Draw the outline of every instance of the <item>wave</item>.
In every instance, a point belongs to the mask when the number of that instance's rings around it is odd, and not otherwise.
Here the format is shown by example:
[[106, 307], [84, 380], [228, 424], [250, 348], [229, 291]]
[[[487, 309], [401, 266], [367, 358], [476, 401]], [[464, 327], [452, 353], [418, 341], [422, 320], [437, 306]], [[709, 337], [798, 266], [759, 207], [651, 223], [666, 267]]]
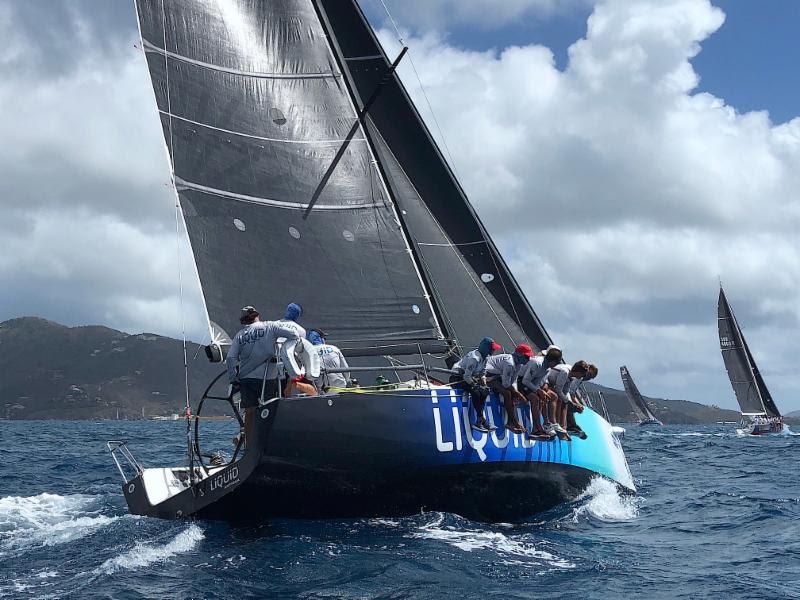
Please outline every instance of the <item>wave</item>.
[[416, 539], [433, 540], [447, 543], [465, 552], [472, 552], [478, 550], [490, 550], [498, 554], [529, 559], [531, 563], [546, 564], [552, 567], [564, 569], [573, 569], [576, 565], [538, 547], [534, 543], [515, 539], [495, 531], [461, 530], [451, 526], [444, 526], [444, 514], [437, 517], [433, 522], [421, 526], [410, 536]]
[[176, 555], [190, 552], [195, 549], [201, 540], [205, 538], [203, 531], [199, 526], [193, 524], [165, 544], [159, 545], [143, 542], [139, 542], [130, 550], [116, 557], [107, 560], [94, 572], [104, 574], [111, 574], [120, 570], [134, 570], [145, 567], [157, 562], [163, 562]]
[[588, 487], [576, 501], [582, 503], [573, 510], [572, 520], [577, 523], [582, 516], [588, 516], [606, 522], [618, 522], [634, 520], [638, 515], [641, 500], [638, 496], [624, 495], [620, 494], [618, 486], [605, 478], [595, 477], [591, 481]]
[[82, 495], [62, 495], [43, 493], [36, 496], [23, 497], [19, 496], [11, 496], [0, 498], [0, 557], [12, 551], [23, 550], [34, 547], [53, 546], [67, 543], [82, 538], [119, 519], [100, 514], [97, 497]]

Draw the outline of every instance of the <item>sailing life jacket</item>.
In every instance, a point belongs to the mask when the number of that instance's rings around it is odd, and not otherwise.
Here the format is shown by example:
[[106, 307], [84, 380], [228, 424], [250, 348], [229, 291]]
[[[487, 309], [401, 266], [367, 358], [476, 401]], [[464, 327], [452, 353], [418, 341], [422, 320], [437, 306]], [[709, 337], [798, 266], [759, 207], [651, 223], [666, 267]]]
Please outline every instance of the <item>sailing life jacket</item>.
[[517, 364], [512, 354], [501, 354], [490, 356], [486, 360], [486, 373], [487, 379], [499, 379], [503, 388], [510, 388], [516, 380], [524, 365]]
[[474, 379], [482, 377], [484, 375], [486, 368], [487, 357], [484, 357], [478, 349], [469, 352], [463, 357], [453, 366], [453, 370], [457, 372], [463, 379], [466, 383], [472, 383]]
[[246, 326], [237, 333], [233, 340], [226, 358], [226, 363], [229, 381], [234, 382], [237, 378], [237, 364], [238, 366], [238, 379], [262, 379], [264, 375], [264, 365], [268, 362], [267, 379], [273, 379], [277, 377], [277, 365], [271, 361], [276, 355], [276, 344], [279, 338], [292, 339], [299, 339], [305, 337], [305, 330], [295, 322], [282, 320], [280, 321], [259, 321]]
[[318, 390], [324, 387], [332, 387], [343, 388], [347, 386], [347, 378], [344, 373], [336, 372], [328, 372], [329, 369], [345, 369], [350, 368], [340, 349], [334, 345], [328, 344], [322, 344], [314, 346], [320, 358], [323, 373], [314, 382]]

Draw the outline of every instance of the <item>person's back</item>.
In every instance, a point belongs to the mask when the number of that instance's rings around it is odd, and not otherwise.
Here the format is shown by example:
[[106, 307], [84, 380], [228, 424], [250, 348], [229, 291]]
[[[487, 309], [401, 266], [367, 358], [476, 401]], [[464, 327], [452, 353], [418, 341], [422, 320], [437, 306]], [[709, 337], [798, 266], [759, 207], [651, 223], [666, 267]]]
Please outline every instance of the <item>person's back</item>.
[[228, 370], [229, 382], [238, 379], [264, 379], [264, 366], [266, 362], [269, 366], [266, 376], [268, 380], [277, 377], [277, 367], [274, 362], [270, 362], [276, 355], [276, 345], [279, 338], [298, 339], [304, 336], [304, 329], [292, 321], [263, 321], [259, 320], [247, 325], [236, 334], [229, 350], [226, 360]]
[[339, 371], [350, 368], [340, 349], [334, 345], [325, 343], [315, 347], [320, 357], [323, 372], [318, 380], [314, 380], [316, 384], [326, 387], [343, 388], [347, 387], [347, 379], [344, 372], [331, 372], [334, 370]]
[[486, 360], [486, 370], [487, 378], [500, 378], [502, 387], [506, 388], [510, 387], [516, 378], [517, 373], [521, 367], [516, 364], [511, 354], [499, 354], [490, 356]]
[[314, 346], [320, 358], [322, 370], [319, 378], [315, 379], [314, 383], [318, 390], [330, 388], [343, 388], [347, 387], [348, 380], [345, 372], [341, 370], [350, 368], [340, 349], [336, 346], [331, 344], [327, 344], [324, 338], [325, 333], [318, 329], [311, 329], [308, 333], [307, 338]]

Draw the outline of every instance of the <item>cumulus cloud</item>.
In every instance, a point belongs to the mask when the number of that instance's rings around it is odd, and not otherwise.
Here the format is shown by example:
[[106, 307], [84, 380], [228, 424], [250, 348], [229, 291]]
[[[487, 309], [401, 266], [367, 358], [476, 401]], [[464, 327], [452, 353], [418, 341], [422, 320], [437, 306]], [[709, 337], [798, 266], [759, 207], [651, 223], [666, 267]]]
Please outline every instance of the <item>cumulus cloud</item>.
[[[542, 18], [589, 2], [541, 0], [406, 0], [389, 4], [404, 34], [463, 184], [544, 323], [571, 358], [587, 357], [601, 364], [601, 382], [618, 386], [617, 367], [627, 363], [644, 393], [734, 405], [719, 354], [716, 332], [717, 275], [722, 277], [754, 353], [781, 407], [793, 384], [792, 344], [800, 332], [798, 247], [794, 234], [800, 225], [800, 118], [775, 126], [766, 112], [739, 113], [723, 99], [695, 91], [699, 78], [690, 61], [725, 20], [723, 13], [705, 0], [606, 0], [595, 3], [584, 38], [571, 45], [566, 69], [557, 69], [551, 50], [540, 45], [514, 46], [482, 53], [450, 44], [444, 24], [497, 27], [525, 18]], [[132, 7], [115, 3], [80, 2], [65, 4], [0, 4], [0, 70], [0, 104], [5, 112], [0, 124], [0, 278], [7, 293], [0, 295], [0, 318], [35, 313], [68, 323], [102, 323], [130, 331], [151, 330], [175, 336], [179, 328], [173, 194], [149, 80], [142, 56], [132, 47], [137, 35]], [[189, 334], [200, 339], [205, 332], [197, 283], [184, 246], [181, 251]], [[440, 136], [410, 64], [404, 60], [401, 76], [435, 135]], [[391, 56], [399, 50], [394, 30], [379, 32]]]
[[[102, 27], [119, 16], [101, 7], [95, 14], [71, 5], [43, 6], [0, 5], [0, 35], [6, 42], [0, 58], [3, 75], [0, 92], [3, 117], [0, 122], [0, 276], [5, 291], [0, 298], [0, 318], [36, 314], [70, 324], [101, 323], [128, 331], [154, 330], [176, 336], [181, 329], [173, 191], [168, 187], [169, 171], [158, 118], [151, 108], [154, 103], [147, 70], [140, 53], [133, 46], [137, 34], [132, 6], [127, 15], [129, 22], [112, 35]], [[196, 279], [182, 233], [180, 246], [187, 290], [186, 322], [192, 336], [200, 340], [205, 331]], [[38, 15], [42, 19], [36, 35], [32, 32]]]
[[[616, 384], [616, 361], [638, 372], [646, 393], [706, 400], [725, 399], [732, 405], [718, 349], [715, 314], [717, 276], [723, 278], [755, 352], [777, 396], [790, 385], [791, 342], [800, 328], [798, 247], [795, 234], [800, 224], [800, 119], [773, 126], [766, 112], [739, 113], [720, 98], [694, 91], [700, 79], [691, 64], [703, 41], [721, 26], [725, 15], [706, 0], [636, 1], [610, 0], [598, 3], [587, 25], [586, 37], [570, 46], [567, 69], [557, 70], [550, 49], [534, 45], [482, 52], [455, 47], [434, 32], [410, 40], [412, 57], [464, 185], [534, 305], [556, 339], [580, 355], [597, 358], [606, 368], [602, 382]], [[400, 73], [424, 114], [433, 123], [414, 71], [406, 64]], [[393, 30], [380, 33], [391, 54], [399, 47]], [[795, 335], [771, 336], [782, 329]]]

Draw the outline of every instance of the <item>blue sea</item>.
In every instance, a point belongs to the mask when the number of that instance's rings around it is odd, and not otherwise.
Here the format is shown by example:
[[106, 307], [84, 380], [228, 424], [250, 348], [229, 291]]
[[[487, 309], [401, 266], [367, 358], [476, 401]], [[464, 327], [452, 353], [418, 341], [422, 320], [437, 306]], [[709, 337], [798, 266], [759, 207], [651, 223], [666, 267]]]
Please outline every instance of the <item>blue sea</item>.
[[[621, 597], [676, 598], [800, 598], [800, 437], [792, 435], [759, 439], [738, 436], [733, 426], [690, 426], [643, 430], [631, 426], [622, 442], [640, 492], [636, 497], [620, 496], [612, 484], [596, 479], [582, 498], [521, 525], [481, 524], [450, 514], [430, 512], [404, 518], [327, 521], [280, 520], [247, 527], [200, 521], [164, 521], [128, 515], [120, 486], [121, 479], [105, 447], [106, 439], [127, 439], [135, 455], [147, 466], [177, 464], [184, 460], [185, 426], [180, 422], [111, 421], [101, 422], [40, 422], [0, 421], [0, 598], [213, 598], [242, 597], [291, 598], [598, 598]], [[231, 424], [215, 422], [202, 425], [217, 445], [230, 444]]]

